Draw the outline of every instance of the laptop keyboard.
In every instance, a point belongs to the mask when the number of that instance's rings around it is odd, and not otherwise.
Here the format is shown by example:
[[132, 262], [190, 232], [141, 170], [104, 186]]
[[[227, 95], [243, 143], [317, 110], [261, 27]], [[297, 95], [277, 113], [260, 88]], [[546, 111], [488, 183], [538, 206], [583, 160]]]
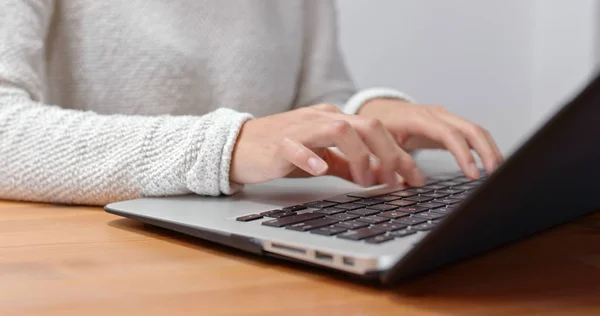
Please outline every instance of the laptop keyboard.
[[375, 244], [379, 244], [411, 235], [419, 231], [428, 231], [437, 225], [445, 216], [449, 215], [464, 198], [488, 177], [483, 171], [482, 176], [479, 180], [471, 180], [462, 175], [451, 175], [443, 177], [427, 178], [425, 186], [402, 189], [394, 188], [384, 188], [376, 190], [347, 194], [255, 214], [238, 217], [236, 221], [247, 222], [262, 220], [261, 224], [270, 227]]

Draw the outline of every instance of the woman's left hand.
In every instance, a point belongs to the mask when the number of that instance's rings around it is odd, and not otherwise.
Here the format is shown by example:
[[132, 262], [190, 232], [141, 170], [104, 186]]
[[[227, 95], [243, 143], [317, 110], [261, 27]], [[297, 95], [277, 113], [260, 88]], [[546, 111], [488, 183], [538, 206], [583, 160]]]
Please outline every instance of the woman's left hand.
[[404, 150], [409, 151], [426, 148], [441, 148], [446, 149], [452, 153], [461, 169], [469, 178], [478, 178], [480, 174], [471, 151], [473, 148], [481, 158], [485, 170], [489, 173], [493, 172], [503, 160], [502, 155], [490, 133], [484, 128], [454, 114], [440, 106], [418, 105], [396, 99], [374, 99], [365, 104], [359, 111], [357, 115], [375, 118], [381, 121], [386, 128], [395, 136], [398, 143]]

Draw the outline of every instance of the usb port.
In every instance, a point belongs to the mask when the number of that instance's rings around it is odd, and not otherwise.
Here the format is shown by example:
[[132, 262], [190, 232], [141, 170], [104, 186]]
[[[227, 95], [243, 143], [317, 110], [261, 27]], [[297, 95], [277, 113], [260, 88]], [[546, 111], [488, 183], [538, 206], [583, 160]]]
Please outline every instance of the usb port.
[[354, 258], [344, 256], [342, 259], [343, 264], [347, 266], [353, 266], [355, 265], [355, 261]]
[[317, 260], [326, 261], [333, 261], [333, 255], [326, 253], [318, 251], [315, 252], [315, 257]]

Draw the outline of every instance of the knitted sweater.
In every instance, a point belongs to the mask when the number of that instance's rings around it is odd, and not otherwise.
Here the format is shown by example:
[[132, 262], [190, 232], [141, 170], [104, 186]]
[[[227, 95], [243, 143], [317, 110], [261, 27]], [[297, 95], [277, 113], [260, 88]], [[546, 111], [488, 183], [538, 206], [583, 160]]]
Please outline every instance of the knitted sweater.
[[388, 89], [356, 90], [348, 74], [338, 47], [335, 6], [328, 0], [262, 0], [236, 1], [200, 0], [5, 0], [0, 11], [0, 199], [86, 204], [105, 204], [113, 201], [148, 196], [162, 196], [194, 193], [202, 195], [234, 194], [242, 187], [229, 182], [229, 168], [232, 151], [240, 127], [246, 120], [317, 103], [333, 103], [351, 115], [371, 97], [405, 97], [402, 93]]

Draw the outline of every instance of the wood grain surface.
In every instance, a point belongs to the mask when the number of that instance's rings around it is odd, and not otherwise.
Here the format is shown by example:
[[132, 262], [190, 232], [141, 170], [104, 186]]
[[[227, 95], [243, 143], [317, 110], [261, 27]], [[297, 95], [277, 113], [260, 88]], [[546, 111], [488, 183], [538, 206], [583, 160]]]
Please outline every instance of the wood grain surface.
[[523, 241], [441, 270], [400, 286], [385, 289], [353, 281], [342, 275], [300, 265], [250, 255], [105, 213], [101, 208], [61, 206], [10, 202], [0, 202], [0, 315], [533, 315], [600, 315], [600, 212]]

